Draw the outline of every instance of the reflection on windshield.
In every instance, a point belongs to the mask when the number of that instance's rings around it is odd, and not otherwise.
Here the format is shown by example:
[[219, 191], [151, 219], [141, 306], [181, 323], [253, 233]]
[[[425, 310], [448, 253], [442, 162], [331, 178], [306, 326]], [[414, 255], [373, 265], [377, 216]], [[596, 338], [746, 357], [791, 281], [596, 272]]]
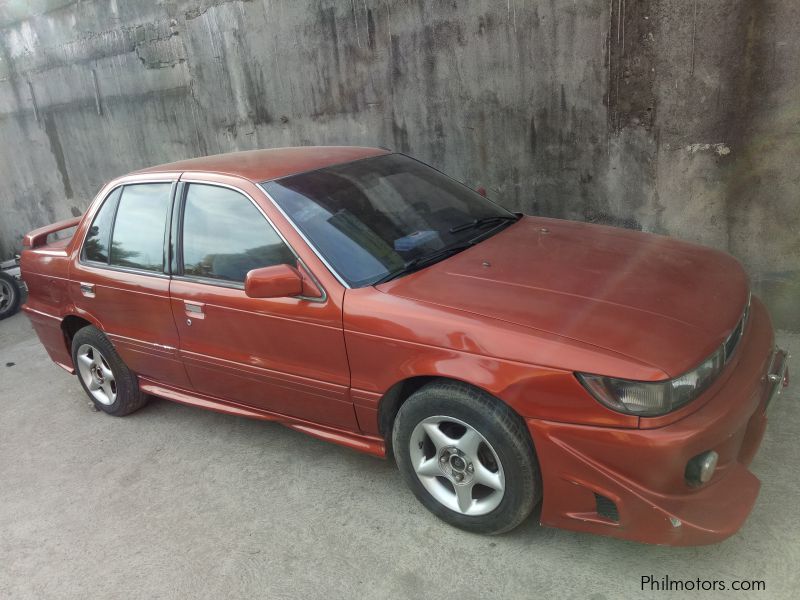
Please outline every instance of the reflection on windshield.
[[316, 247], [339, 274], [353, 287], [369, 285], [402, 267], [410, 261], [475, 236], [475, 231], [449, 231], [453, 227], [487, 217], [512, 217], [508, 212], [466, 187], [423, 164], [403, 155], [392, 154], [348, 163], [264, 183], [264, 188]]

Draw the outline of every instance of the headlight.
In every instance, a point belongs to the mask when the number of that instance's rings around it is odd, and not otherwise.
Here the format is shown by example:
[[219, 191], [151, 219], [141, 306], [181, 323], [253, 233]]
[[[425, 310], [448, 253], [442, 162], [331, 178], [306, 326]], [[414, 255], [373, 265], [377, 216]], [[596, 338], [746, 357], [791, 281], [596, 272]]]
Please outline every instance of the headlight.
[[612, 409], [624, 413], [642, 416], [656, 416], [668, 413], [692, 401], [710, 386], [724, 366], [726, 348], [722, 347], [695, 369], [674, 379], [658, 382], [644, 382], [618, 379], [596, 375], [577, 373], [578, 379], [597, 400]]
[[671, 412], [693, 400], [706, 390], [713, 382], [735, 350], [744, 334], [751, 307], [751, 295], [749, 292], [742, 316], [736, 326], [718, 350], [692, 371], [671, 380], [656, 382], [633, 381], [582, 373], [576, 373], [577, 378], [592, 395], [603, 404], [614, 410], [624, 413], [643, 416], [657, 416]]

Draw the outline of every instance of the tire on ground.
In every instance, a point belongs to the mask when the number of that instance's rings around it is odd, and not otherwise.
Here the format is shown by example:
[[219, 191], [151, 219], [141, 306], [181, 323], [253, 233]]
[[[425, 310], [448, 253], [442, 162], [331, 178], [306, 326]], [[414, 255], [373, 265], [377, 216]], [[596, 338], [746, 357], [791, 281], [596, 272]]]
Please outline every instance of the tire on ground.
[[[107, 337], [97, 328], [93, 326], [85, 326], [74, 334], [71, 346], [72, 359], [81, 385], [97, 408], [113, 416], [125, 416], [137, 410], [146, 404], [148, 396], [140, 391], [137, 378], [128, 368], [122, 360]], [[116, 387], [116, 397], [113, 403], [109, 405], [99, 402], [95, 399], [78, 371], [78, 349], [85, 343], [99, 350], [107, 362], [114, 376]]]
[[[392, 439], [395, 459], [406, 482], [416, 496], [428, 510], [452, 525], [476, 533], [497, 534], [509, 531], [523, 522], [541, 499], [542, 489], [538, 463], [530, 436], [521, 418], [502, 402], [483, 391], [459, 382], [441, 381], [428, 384], [410, 396], [401, 407], [393, 424]], [[466, 515], [453, 510], [438, 501], [423, 485], [412, 466], [409, 446], [413, 430], [424, 419], [437, 415], [453, 417], [466, 423], [479, 432], [492, 447], [500, 459], [505, 477], [504, 495], [499, 505], [489, 513], [477, 516]]]
[[15, 278], [7, 273], [0, 271], [0, 284], [4, 289], [8, 290], [8, 297], [4, 304], [0, 305], [0, 320], [13, 315], [18, 311], [21, 299], [21, 290], [19, 284]]

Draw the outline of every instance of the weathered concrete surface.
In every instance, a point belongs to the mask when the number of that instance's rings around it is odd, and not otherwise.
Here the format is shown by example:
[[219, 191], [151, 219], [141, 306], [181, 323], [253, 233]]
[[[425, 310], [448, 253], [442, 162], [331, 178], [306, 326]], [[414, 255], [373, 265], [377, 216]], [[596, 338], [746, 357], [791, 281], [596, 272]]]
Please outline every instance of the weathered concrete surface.
[[750, 274], [756, 291], [766, 298], [778, 325], [800, 331], [800, 172], [797, 168], [800, 152], [800, 3], [791, 0], [743, 1], [714, 0], [697, 2], [675, 0], [661, 3], [657, 70], [658, 140], [656, 194], [644, 211], [642, 225], [727, 250], [743, 261]]
[[744, 262], [780, 326], [800, 329], [795, 299], [800, 291], [800, 180], [795, 166], [800, 158], [800, 4], [791, 0], [614, 0], [492, 1], [328, 0], [296, 2], [281, 0], [179, 0], [155, 3], [112, 0], [4, 2], [0, 15], [0, 255], [17, 249], [23, 232], [52, 220], [81, 213], [104, 180], [135, 168], [184, 157], [258, 147], [330, 143], [384, 145], [416, 155], [472, 185], [483, 185], [505, 206], [527, 212], [641, 228], [709, 244], [730, 251]]
[[[427, 512], [406, 488], [393, 464], [319, 441], [276, 424], [247, 420], [157, 400], [122, 420], [92, 411], [78, 381], [51, 363], [23, 314], [0, 323], [0, 597], [13, 599], [196, 598], [458, 598], [464, 600], [494, 598], [558, 598], [595, 599], [641, 598], [640, 577], [649, 574], [656, 578], [766, 581], [766, 592], [649, 593], [645, 597], [760, 598], [797, 598], [800, 524], [795, 515], [800, 486], [796, 466], [800, 461], [800, 387], [796, 382], [771, 408], [771, 420], [761, 449], [751, 468], [763, 483], [755, 509], [739, 533], [719, 545], [697, 548], [656, 547], [538, 527], [532, 519], [510, 534], [498, 537], [475, 536], [449, 527]], [[800, 356], [800, 335], [778, 334], [779, 341]]]

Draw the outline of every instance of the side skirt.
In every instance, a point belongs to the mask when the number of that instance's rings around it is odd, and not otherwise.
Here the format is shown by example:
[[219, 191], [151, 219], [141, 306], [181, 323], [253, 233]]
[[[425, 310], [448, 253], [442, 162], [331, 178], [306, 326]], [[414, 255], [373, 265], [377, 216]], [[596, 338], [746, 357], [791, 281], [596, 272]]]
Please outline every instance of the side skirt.
[[305, 433], [314, 437], [382, 458], [386, 458], [386, 448], [383, 438], [321, 425], [308, 421], [239, 404], [164, 385], [140, 376], [139, 385], [142, 392], [184, 404], [212, 410], [220, 413], [276, 422], [295, 430]]

